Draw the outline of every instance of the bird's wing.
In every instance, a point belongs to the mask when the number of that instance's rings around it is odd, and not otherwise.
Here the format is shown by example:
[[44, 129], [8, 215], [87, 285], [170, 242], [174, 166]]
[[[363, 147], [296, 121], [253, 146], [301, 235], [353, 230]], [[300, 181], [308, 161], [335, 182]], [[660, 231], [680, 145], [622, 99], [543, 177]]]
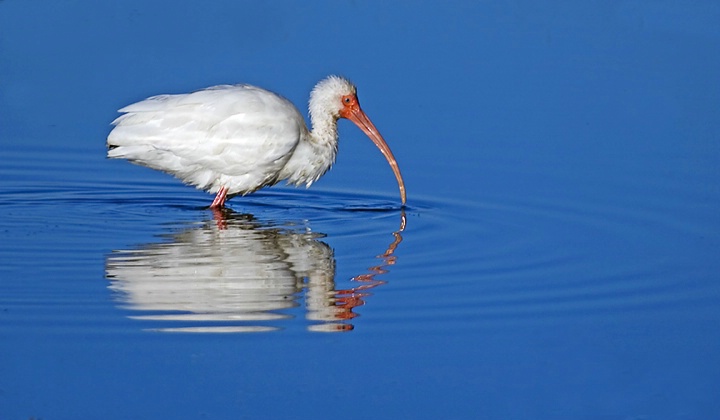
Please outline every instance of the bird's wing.
[[125, 158], [145, 166], [171, 173], [186, 182], [204, 189], [212, 189], [217, 181], [226, 184], [231, 181], [237, 184], [229, 187], [231, 193], [244, 193], [278, 181], [277, 176], [289, 158], [307, 129], [300, 113], [288, 100], [262, 89], [246, 85], [223, 85], [184, 95], [165, 95], [155, 96], [121, 109], [124, 114], [113, 122], [115, 127], [108, 137], [109, 156]]

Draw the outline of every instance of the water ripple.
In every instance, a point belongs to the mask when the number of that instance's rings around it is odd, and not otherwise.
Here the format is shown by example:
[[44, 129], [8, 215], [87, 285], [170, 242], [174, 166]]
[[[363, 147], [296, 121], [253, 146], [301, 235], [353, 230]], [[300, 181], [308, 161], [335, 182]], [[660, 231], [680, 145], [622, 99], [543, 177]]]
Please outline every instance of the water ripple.
[[[207, 209], [211, 196], [163, 178], [115, 180], [106, 171], [91, 179], [86, 172], [73, 172], [82, 159], [70, 153], [67, 158], [2, 168], [11, 181], [0, 190], [0, 227], [13, 241], [2, 246], [5, 274], [14, 276], [27, 268], [26, 256], [31, 254], [53, 268], [91, 266], [104, 258], [105, 278], [116, 304], [145, 330], [181, 332], [258, 332], [298, 328], [313, 331], [349, 331], [366, 320], [390, 329], [469, 328], [513, 322], [540, 323], [560, 317], [579, 319], [601, 317], [610, 320], [632, 312], [675, 311], [706, 306], [719, 295], [704, 279], [708, 269], [694, 266], [698, 252], [709, 255], [720, 247], [704, 231], [707, 219], [687, 217], [698, 209], [692, 197], [673, 203], [657, 199], [658, 190], [632, 201], [581, 201], [496, 197], [461, 200], [411, 194], [408, 206], [401, 210], [395, 196], [331, 190], [274, 188], [229, 201], [231, 209], [220, 213]], [[70, 178], [59, 182], [46, 175], [60, 171]], [[22, 168], [39, 172], [22, 178]]]

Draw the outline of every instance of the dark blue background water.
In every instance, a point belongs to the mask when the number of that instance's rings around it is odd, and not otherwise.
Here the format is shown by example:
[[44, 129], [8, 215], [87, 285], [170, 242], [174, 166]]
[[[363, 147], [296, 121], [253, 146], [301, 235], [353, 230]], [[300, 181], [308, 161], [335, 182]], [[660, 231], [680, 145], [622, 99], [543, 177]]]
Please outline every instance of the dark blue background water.
[[[252, 2], [41, 2], [4, 0], [0, 8], [0, 419], [277, 418], [707, 419], [720, 417], [720, 164], [720, 6], [715, 2], [505, 2], [430, 4], [319, 2], [310, 5]], [[105, 157], [105, 138], [118, 108], [153, 94], [186, 92], [214, 84], [248, 82], [283, 93], [304, 111], [308, 93], [316, 81], [330, 73], [341, 73], [356, 81], [363, 106], [393, 148], [408, 186], [408, 208], [401, 213], [394, 178], [380, 153], [352, 124], [341, 122], [340, 154], [335, 168], [309, 190], [280, 187], [230, 201], [231, 212], [215, 214], [205, 208], [213, 197], [185, 186], [166, 175]]]

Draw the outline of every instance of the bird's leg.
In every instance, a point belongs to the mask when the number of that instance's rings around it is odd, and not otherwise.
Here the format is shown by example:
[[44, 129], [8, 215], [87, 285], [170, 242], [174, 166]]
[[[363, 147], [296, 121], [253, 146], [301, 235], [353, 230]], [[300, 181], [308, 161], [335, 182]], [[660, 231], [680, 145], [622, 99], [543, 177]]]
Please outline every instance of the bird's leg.
[[214, 200], [210, 206], [210, 208], [220, 208], [224, 207], [224, 203], [225, 203], [228, 190], [226, 186], [222, 186], [218, 192]]

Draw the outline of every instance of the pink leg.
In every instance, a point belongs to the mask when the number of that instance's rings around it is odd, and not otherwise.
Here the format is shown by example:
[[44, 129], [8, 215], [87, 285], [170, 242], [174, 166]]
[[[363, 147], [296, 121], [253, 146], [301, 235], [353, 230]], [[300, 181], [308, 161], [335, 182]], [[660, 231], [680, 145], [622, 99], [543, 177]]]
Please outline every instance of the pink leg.
[[220, 208], [224, 207], [224, 203], [225, 203], [228, 190], [225, 186], [222, 186], [218, 192], [213, 202], [210, 206], [210, 208]]

